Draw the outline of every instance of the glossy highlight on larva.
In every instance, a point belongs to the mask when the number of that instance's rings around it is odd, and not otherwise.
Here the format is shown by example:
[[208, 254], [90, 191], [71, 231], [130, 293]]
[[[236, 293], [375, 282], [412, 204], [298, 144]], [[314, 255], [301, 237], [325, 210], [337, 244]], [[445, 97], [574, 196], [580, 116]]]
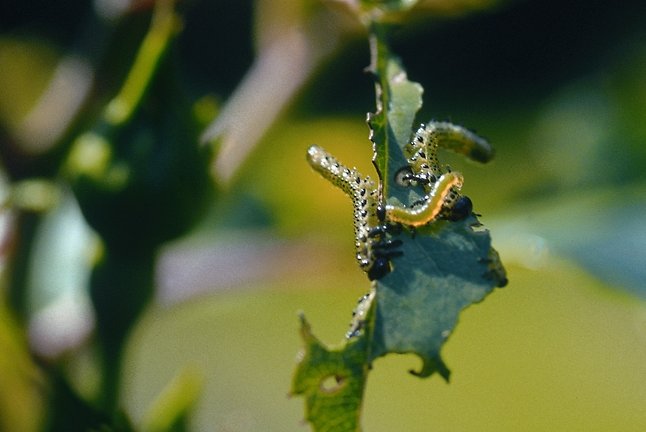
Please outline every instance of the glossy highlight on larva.
[[310, 146], [307, 152], [307, 159], [312, 168], [351, 198], [353, 204], [356, 259], [371, 280], [379, 279], [391, 271], [391, 260], [402, 253], [397, 249], [401, 244], [401, 240], [390, 240], [389, 235], [395, 225], [416, 228], [427, 225], [440, 218], [455, 221], [466, 218], [472, 211], [471, 199], [460, 194], [464, 180], [462, 174], [440, 164], [437, 155], [438, 148], [442, 147], [464, 155], [478, 162], [485, 162], [493, 157], [493, 149], [486, 141], [467, 129], [445, 122], [431, 122], [421, 125], [404, 149], [407, 159], [407, 165], [397, 172], [395, 180], [405, 187], [422, 186], [425, 196], [410, 206], [390, 204], [384, 206], [380, 201], [378, 186], [369, 176], [364, 176], [355, 169], [346, 167], [333, 156], [317, 145]]
[[356, 258], [360, 266], [367, 274], [370, 280], [379, 279], [390, 271], [390, 259], [400, 254], [396, 249], [400, 242], [386, 239], [386, 228], [379, 207], [378, 189], [369, 176], [363, 176], [354, 168], [348, 168], [319, 146], [313, 145], [307, 150], [307, 160], [314, 169], [326, 179], [346, 193], [352, 199], [354, 216], [354, 227]]
[[437, 154], [440, 147], [462, 154], [473, 160], [480, 162], [487, 162], [494, 156], [493, 148], [487, 141], [465, 128], [446, 122], [431, 122], [420, 126], [410, 142], [405, 146], [404, 151], [407, 157], [407, 164], [397, 175], [396, 181], [405, 186], [421, 185], [426, 195], [410, 207], [391, 205], [386, 205], [386, 220], [414, 227], [419, 227], [429, 224], [441, 217], [454, 221], [462, 219], [471, 214], [471, 200], [459, 194], [464, 181], [462, 174], [440, 164]]

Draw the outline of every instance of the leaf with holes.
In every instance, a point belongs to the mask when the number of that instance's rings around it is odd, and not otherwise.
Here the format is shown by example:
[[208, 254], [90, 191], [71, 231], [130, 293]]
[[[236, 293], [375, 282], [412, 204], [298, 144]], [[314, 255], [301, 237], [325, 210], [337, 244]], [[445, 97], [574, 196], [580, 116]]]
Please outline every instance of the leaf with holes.
[[[487, 231], [479, 229], [481, 225], [474, 214], [463, 220], [455, 222], [443, 220], [433, 222], [428, 226], [414, 231], [404, 230], [396, 237], [403, 242], [401, 249], [402, 256], [394, 259], [392, 272], [376, 282], [376, 312], [372, 322], [369, 361], [388, 353], [415, 353], [423, 359], [423, 366], [416, 374], [427, 377], [437, 370], [443, 377], [448, 378], [449, 372], [440, 356], [441, 347], [456, 325], [459, 312], [470, 304], [480, 301], [496, 286], [504, 286], [506, 277]], [[399, 202], [410, 206], [425, 195], [420, 188], [406, 187], [395, 180], [395, 172], [408, 165], [404, 149], [411, 138], [415, 115], [421, 104], [421, 86], [408, 80], [399, 62], [390, 55], [382, 33], [377, 28], [373, 34], [372, 48], [377, 57], [373, 62], [373, 72], [378, 78], [378, 95], [381, 109], [371, 118], [372, 138], [374, 146], [376, 166], [381, 175], [382, 185], [388, 203]]]
[[450, 373], [441, 358], [440, 349], [455, 327], [460, 311], [471, 304], [481, 301], [496, 286], [504, 283], [504, 275], [497, 272], [490, 264], [491, 246], [489, 232], [474, 230], [473, 225], [479, 224], [474, 216], [459, 222], [439, 221], [429, 228], [411, 235], [401, 234], [403, 256], [394, 259], [394, 271], [376, 283], [376, 308], [369, 361], [389, 353], [416, 353], [423, 361], [423, 367], [413, 374], [426, 377], [437, 371], [447, 380]]
[[[435, 175], [444, 170], [435, 158], [436, 147], [423, 148], [419, 156], [434, 162], [428, 166], [415, 163], [407, 146], [413, 136], [415, 117], [421, 105], [422, 88], [419, 84], [409, 81], [398, 59], [391, 55], [384, 40], [387, 27], [375, 24], [371, 27], [372, 71], [377, 81], [377, 112], [369, 117], [374, 153], [373, 161], [380, 176], [380, 204], [385, 206], [386, 219], [390, 208], [403, 205], [410, 211], [418, 201], [437, 202], [437, 213], [419, 223], [420, 227], [404, 226], [399, 229], [379, 229], [377, 236], [386, 235], [386, 244], [399, 245], [400, 254], [390, 254], [392, 269], [374, 283], [370, 295], [364, 296], [356, 310], [346, 346], [333, 350], [326, 348], [312, 334], [308, 323], [302, 318], [302, 334], [306, 347], [294, 378], [292, 393], [306, 396], [306, 416], [316, 431], [344, 432], [360, 430], [359, 417], [367, 373], [374, 359], [390, 353], [414, 353], [422, 359], [422, 367], [412, 373], [425, 378], [437, 372], [448, 380], [449, 372], [440, 355], [441, 348], [456, 325], [460, 311], [469, 305], [480, 301], [497, 286], [506, 285], [505, 271], [491, 243], [489, 233], [482, 229], [477, 217], [470, 209], [458, 218], [451, 217], [456, 206], [444, 207], [448, 203], [429, 196], [429, 189], [442, 182]], [[445, 142], [443, 146], [478, 160], [482, 159], [472, 155], [471, 149]], [[418, 166], [424, 169], [436, 169], [432, 176], [422, 176], [409, 170]], [[355, 212], [355, 224], [364, 225], [360, 212]], [[406, 169], [411, 173], [404, 182], [398, 174]], [[464, 130], [442, 124], [440, 130]], [[458, 140], [457, 144], [469, 143], [469, 133], [466, 140]], [[457, 203], [459, 183], [453, 198]], [[442, 213], [443, 209], [449, 210], [449, 217]], [[445, 134], [437, 140], [449, 140]], [[418, 213], [411, 211], [411, 220]], [[473, 139], [474, 146], [482, 142]]]
[[339, 349], [327, 349], [312, 333], [309, 324], [301, 314], [301, 335], [305, 343], [305, 348], [301, 356], [292, 384], [291, 394], [304, 396], [306, 400], [306, 420], [311, 423], [315, 431], [343, 431], [348, 432], [360, 430], [359, 416], [368, 368], [366, 349], [366, 339], [362, 337], [354, 339]]

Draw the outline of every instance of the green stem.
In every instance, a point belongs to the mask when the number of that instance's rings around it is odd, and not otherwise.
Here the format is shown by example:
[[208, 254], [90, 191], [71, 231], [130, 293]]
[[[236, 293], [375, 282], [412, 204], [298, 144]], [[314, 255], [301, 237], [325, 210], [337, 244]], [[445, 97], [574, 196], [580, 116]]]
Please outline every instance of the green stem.
[[403, 144], [409, 141], [416, 114], [421, 107], [421, 95], [423, 90], [419, 84], [409, 81], [400, 60], [392, 53], [389, 46], [388, 37], [392, 32], [394, 24], [379, 22], [372, 22], [369, 27], [369, 31], [371, 59], [371, 70], [375, 78], [376, 106], [377, 110], [370, 120], [374, 150], [373, 162], [380, 176], [381, 200], [383, 206], [386, 197], [395, 197], [400, 200], [407, 200], [408, 191], [397, 187], [392, 174], [405, 165], [407, 159], [403, 153]]
[[390, 26], [382, 23], [372, 22], [369, 28], [369, 38], [371, 61], [370, 69], [377, 79], [375, 92], [376, 92], [377, 115], [388, 109], [387, 103], [390, 99], [390, 89], [388, 83], [387, 69], [389, 60], [392, 56], [387, 39], [387, 35]]
[[[370, 65], [369, 69], [375, 79], [375, 94], [376, 110], [372, 119], [380, 118], [385, 119], [388, 107], [389, 93], [389, 87], [384, 83], [386, 67], [385, 63], [388, 56], [388, 46], [385, 41], [385, 30], [382, 24], [372, 22], [369, 26]], [[379, 184], [380, 206], [385, 206], [385, 197], [388, 196], [387, 182], [383, 180], [388, 179], [387, 158], [388, 153], [386, 145], [379, 145], [375, 139], [380, 132], [376, 125], [371, 125], [372, 134], [371, 138], [375, 144], [373, 150], [373, 163], [381, 180]], [[381, 130], [382, 136], [386, 130]], [[382, 127], [387, 126], [382, 123]]]
[[[114, 413], [118, 405], [123, 355], [129, 333], [152, 296], [155, 245], [129, 245], [133, 247], [116, 247], [107, 241], [104, 260], [94, 269], [90, 286], [90, 294], [96, 317], [97, 344], [101, 355], [101, 370], [100, 407], [108, 413]], [[141, 44], [132, 66], [120, 91], [107, 105], [97, 128], [78, 138], [67, 162], [72, 174], [85, 174], [99, 183], [103, 180], [109, 184], [115, 171], [111, 169], [114, 150], [111, 138], [122, 128], [130, 123], [137, 112], [155, 78], [170, 44], [180, 27], [180, 20], [174, 9], [174, 0], [158, 0], [156, 4], [149, 30]], [[86, 157], [88, 148], [93, 151], [94, 159]], [[113, 181], [118, 187], [123, 187], [122, 183]]]
[[150, 251], [134, 255], [110, 252], [94, 270], [91, 280], [90, 293], [96, 316], [96, 329], [101, 361], [101, 375], [100, 406], [108, 412], [114, 412], [118, 405], [122, 360], [127, 339], [134, 325], [152, 297], [153, 289], [154, 253]]
[[15, 222], [15, 249], [11, 258], [9, 271], [8, 292], [8, 303], [17, 320], [22, 326], [26, 326], [29, 317], [28, 292], [27, 286], [30, 260], [34, 246], [34, 241], [38, 227], [42, 218], [41, 214], [23, 211], [19, 211], [18, 215]]
[[119, 93], [112, 99], [103, 112], [103, 119], [111, 126], [122, 126], [128, 122], [140, 104], [165, 53], [173, 36], [177, 33], [181, 26], [179, 18], [173, 10], [174, 0], [162, 0], [157, 2], [150, 28], [140, 47], [133, 65]]

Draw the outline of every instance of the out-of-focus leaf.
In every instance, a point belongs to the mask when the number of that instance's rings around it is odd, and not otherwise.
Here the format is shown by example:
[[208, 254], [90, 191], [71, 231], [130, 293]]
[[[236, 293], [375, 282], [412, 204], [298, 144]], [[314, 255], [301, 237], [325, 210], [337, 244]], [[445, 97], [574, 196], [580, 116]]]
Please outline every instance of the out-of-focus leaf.
[[93, 128], [77, 137], [73, 144], [63, 169], [71, 183], [87, 222], [99, 233], [109, 248], [132, 252], [135, 248], [147, 251], [185, 232], [202, 213], [213, 190], [208, 173], [208, 150], [199, 148], [197, 125], [190, 114], [190, 106], [179, 84], [172, 50], [174, 39], [179, 29], [179, 18], [172, 8], [172, 2], [160, 2], [153, 17], [150, 29], [142, 42], [131, 70], [119, 92], [106, 106]]
[[412, 7], [420, 1], [418, 0], [361, 0], [360, 3], [365, 8], [377, 7], [389, 11], [404, 11]]
[[75, 391], [62, 374], [57, 371], [49, 375], [51, 388], [47, 416], [43, 430], [48, 432], [67, 431], [87, 431], [132, 432], [129, 422], [125, 416], [112, 416], [94, 406], [91, 402], [84, 399]]
[[162, 243], [185, 233], [200, 217], [214, 191], [208, 172], [208, 150], [198, 146], [196, 125], [177, 75], [177, 57], [172, 56], [173, 41], [180, 28], [180, 19], [174, 8], [174, 1], [156, 2], [149, 29], [142, 41], [133, 63], [119, 92], [106, 106], [91, 129], [77, 137], [72, 145], [63, 170], [70, 182], [86, 221], [101, 237], [105, 246], [105, 253], [95, 267], [90, 280], [90, 297], [95, 310], [97, 339], [102, 357], [101, 405], [106, 412], [113, 412], [117, 402], [121, 356], [126, 337], [152, 296], [155, 251]]
[[6, 306], [4, 298], [0, 302], [0, 354], [0, 405], [0, 430], [10, 430], [33, 431], [39, 430], [42, 419], [42, 402], [41, 397], [38, 393], [43, 382], [42, 376], [30, 357], [27, 344], [9, 310]]
[[505, 0], [328, 0], [328, 1], [341, 3], [354, 12], [363, 22], [401, 22], [405, 20], [418, 18], [420, 13], [431, 15], [435, 17], [444, 15], [451, 16], [463, 14], [472, 11], [485, 9], [497, 5]]
[[565, 256], [577, 262], [597, 277], [613, 286], [625, 288], [642, 297], [646, 297], [646, 232], [643, 227], [643, 216], [646, 211], [646, 184], [619, 188], [599, 188], [586, 191], [578, 190], [574, 193], [524, 204], [522, 208], [509, 211], [504, 218], [496, 219], [491, 225], [500, 240], [499, 246], [506, 258], [530, 268], [538, 268], [545, 264], [544, 258], [550, 254]]
[[203, 383], [203, 379], [199, 372], [186, 368], [179, 373], [167, 386], [164, 390], [157, 398], [149, 410], [141, 428], [144, 432], [157, 432], [178, 431], [188, 430], [187, 427], [188, 418], [199, 396]]
[[24, 40], [3, 36], [0, 40], [0, 93], [2, 97], [0, 101], [0, 122], [14, 131], [31, 109], [45, 87], [55, 65], [57, 55], [51, 46], [31, 40]]
[[[317, 2], [306, 2], [287, 0], [262, 0], [255, 2], [255, 32], [258, 54], [253, 64], [234, 92], [224, 105], [220, 113], [203, 132], [201, 139], [202, 143], [217, 147], [217, 157], [214, 162], [213, 174], [223, 186], [230, 183], [247, 157], [284, 108], [290, 103], [296, 93], [310, 78], [312, 74], [341, 44], [344, 38], [360, 27], [357, 23]], [[254, 127], [248, 127], [251, 120]]]

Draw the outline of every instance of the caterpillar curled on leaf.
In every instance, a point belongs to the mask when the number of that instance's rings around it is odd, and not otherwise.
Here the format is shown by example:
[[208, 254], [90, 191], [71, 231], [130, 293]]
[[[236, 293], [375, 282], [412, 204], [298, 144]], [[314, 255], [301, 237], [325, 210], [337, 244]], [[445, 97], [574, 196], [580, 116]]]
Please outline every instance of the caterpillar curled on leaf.
[[[416, 153], [430, 151], [428, 157], [434, 160], [432, 164], [439, 169], [440, 166], [437, 160], [437, 148], [441, 147], [465, 156], [470, 159], [477, 162], [484, 163], [488, 162], [493, 158], [495, 153], [493, 148], [488, 141], [469, 130], [461, 126], [446, 122], [431, 121], [426, 124], [421, 124], [410, 143], [406, 146], [405, 150], [409, 158], [413, 157]], [[419, 153], [419, 163], [424, 162], [425, 156]]]
[[437, 219], [445, 208], [451, 209], [459, 197], [457, 191], [461, 188], [463, 181], [463, 176], [455, 171], [441, 175], [438, 179], [432, 183], [430, 190], [424, 198], [421, 205], [416, 206], [409, 208], [398, 206], [386, 205], [386, 217], [388, 221], [400, 223], [409, 226], [418, 227], [423, 226]]
[[427, 125], [422, 124], [404, 150], [408, 158], [408, 166], [398, 172], [395, 181], [404, 186], [416, 184], [424, 187], [425, 197], [410, 208], [401, 206], [391, 205], [386, 206], [387, 220], [415, 227], [423, 226], [441, 217], [454, 221], [463, 219], [472, 213], [472, 204], [469, 198], [460, 194], [464, 176], [440, 164], [437, 154], [440, 147], [462, 154], [473, 160], [480, 162], [487, 162], [494, 156], [494, 150], [488, 142], [469, 130], [451, 123], [430, 121]]
[[397, 240], [386, 240], [386, 232], [387, 228], [383, 222], [383, 213], [379, 208], [379, 199], [377, 187], [370, 177], [361, 175], [356, 169], [346, 167], [319, 146], [313, 145], [307, 150], [307, 159], [312, 168], [333, 184], [341, 189], [351, 198], [353, 205], [356, 258], [362, 270], [366, 272], [370, 280], [378, 279], [390, 272], [390, 259], [401, 254], [396, 248], [402, 243]]

